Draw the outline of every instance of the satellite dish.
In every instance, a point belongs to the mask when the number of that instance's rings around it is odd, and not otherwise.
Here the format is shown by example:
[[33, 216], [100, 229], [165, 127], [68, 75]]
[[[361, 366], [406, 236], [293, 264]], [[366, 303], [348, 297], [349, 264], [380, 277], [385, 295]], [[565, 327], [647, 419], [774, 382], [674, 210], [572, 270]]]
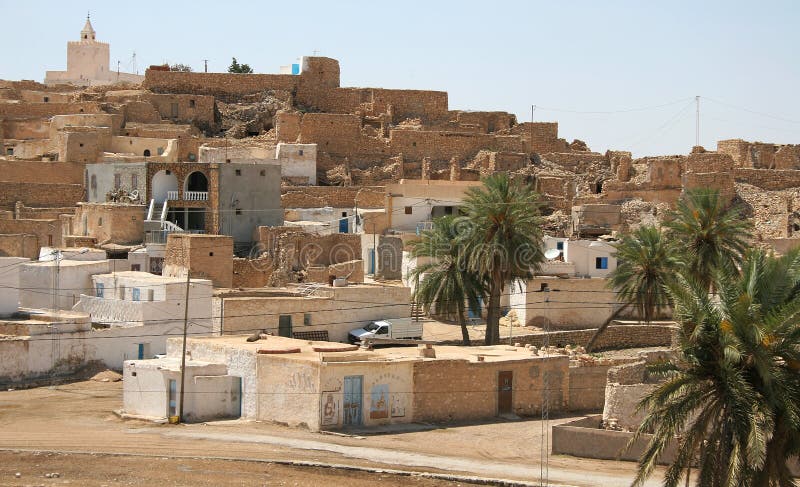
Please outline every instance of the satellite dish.
[[561, 254], [561, 251], [557, 249], [547, 249], [549, 250], [545, 251], [544, 256], [549, 260], [555, 259], [557, 257]]

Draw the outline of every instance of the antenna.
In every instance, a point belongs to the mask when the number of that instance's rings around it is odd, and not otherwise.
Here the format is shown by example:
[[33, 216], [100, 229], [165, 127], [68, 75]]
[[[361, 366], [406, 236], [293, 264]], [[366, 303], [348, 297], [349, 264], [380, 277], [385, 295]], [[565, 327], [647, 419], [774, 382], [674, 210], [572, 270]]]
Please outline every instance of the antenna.
[[207, 73], [208, 71], [208, 59], [203, 59], [204, 63], [204, 72]]
[[699, 95], [695, 97], [696, 105], [696, 141], [695, 146], [700, 146], [700, 97]]

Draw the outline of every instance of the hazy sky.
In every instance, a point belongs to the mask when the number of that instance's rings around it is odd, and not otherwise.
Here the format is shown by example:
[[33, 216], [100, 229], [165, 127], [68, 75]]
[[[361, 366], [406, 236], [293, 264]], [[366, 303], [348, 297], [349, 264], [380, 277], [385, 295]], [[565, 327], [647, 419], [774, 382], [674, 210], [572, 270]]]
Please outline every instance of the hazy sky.
[[233, 55], [262, 73], [277, 73], [279, 66], [314, 52], [340, 60], [342, 86], [448, 90], [451, 109], [510, 111], [521, 121], [531, 120], [531, 105], [538, 105], [534, 119], [560, 122], [560, 137], [585, 140], [593, 150], [631, 150], [636, 155], [688, 153], [695, 140], [695, 95], [701, 95], [701, 145], [714, 149], [717, 140], [729, 138], [800, 144], [800, 63], [797, 56], [800, 45], [800, 3], [793, 1], [517, 1], [363, 1], [276, 2], [266, 1], [117, 2], [78, 0], [48, 3], [0, 0], [4, 36], [0, 49], [0, 78], [43, 80], [45, 71], [66, 69], [66, 41], [77, 40], [88, 9], [99, 40], [111, 43], [112, 69], [120, 59], [123, 71], [129, 69], [134, 50], [140, 74], [150, 64], [182, 62], [202, 71], [204, 58], [209, 60], [209, 71], [225, 71]]

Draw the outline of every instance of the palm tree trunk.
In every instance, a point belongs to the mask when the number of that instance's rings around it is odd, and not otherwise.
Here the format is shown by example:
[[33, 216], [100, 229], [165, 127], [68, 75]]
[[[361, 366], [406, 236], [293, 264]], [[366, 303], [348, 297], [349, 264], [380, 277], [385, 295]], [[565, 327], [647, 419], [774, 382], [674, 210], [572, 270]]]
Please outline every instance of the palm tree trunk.
[[463, 345], [470, 346], [471, 342], [463, 310], [459, 310], [458, 317], [458, 322], [461, 328]]
[[596, 342], [600, 335], [604, 332], [611, 322], [615, 320], [621, 313], [629, 307], [629, 304], [625, 304], [618, 309], [598, 328], [589, 341], [586, 346], [586, 352], [589, 353], [593, 350]]
[[500, 307], [500, 303], [502, 287], [502, 279], [498, 276], [493, 276], [490, 289], [489, 300], [487, 310], [487, 318], [485, 340], [485, 345], [496, 345], [499, 341], [499, 329]]

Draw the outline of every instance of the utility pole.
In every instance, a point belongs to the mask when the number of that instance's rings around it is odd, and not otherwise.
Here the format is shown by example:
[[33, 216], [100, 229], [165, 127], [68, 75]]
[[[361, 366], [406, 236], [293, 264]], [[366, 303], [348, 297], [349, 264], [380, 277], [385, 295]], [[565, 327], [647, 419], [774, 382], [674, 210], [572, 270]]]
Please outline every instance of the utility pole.
[[179, 402], [178, 422], [183, 422], [184, 417], [185, 377], [187, 338], [189, 300], [190, 280], [190, 270], [187, 266], [186, 286], [185, 291], [185, 304], [183, 334], [182, 352], [181, 359], [181, 378]]
[[696, 141], [695, 146], [700, 146], [700, 97], [699, 95], [695, 97], [696, 103]]
[[208, 59], [203, 59], [204, 63], [204, 72], [207, 73], [208, 71]]

